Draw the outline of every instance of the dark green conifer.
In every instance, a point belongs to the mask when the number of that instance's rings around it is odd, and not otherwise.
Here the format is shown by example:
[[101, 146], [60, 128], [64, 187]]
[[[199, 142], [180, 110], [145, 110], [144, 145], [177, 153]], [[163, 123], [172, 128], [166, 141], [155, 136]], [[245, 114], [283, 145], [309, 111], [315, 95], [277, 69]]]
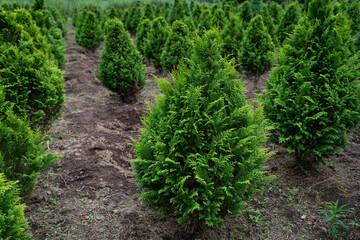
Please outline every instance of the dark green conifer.
[[224, 28], [223, 27], [226, 23], [224, 14], [223, 10], [219, 8], [218, 10], [217, 8], [212, 16], [212, 26], [217, 27], [220, 29]]
[[335, 151], [342, 150], [346, 145], [348, 141], [346, 134], [357, 126], [360, 120], [360, 113], [358, 56], [351, 51], [353, 40], [349, 26], [340, 14], [333, 15], [333, 4], [331, 0], [312, 0], [307, 15], [302, 19], [287, 43], [282, 49], [278, 58], [278, 66], [272, 71], [266, 86], [265, 96], [263, 97], [264, 109], [268, 118], [274, 123], [274, 140], [295, 155], [296, 159], [303, 164], [309, 162], [326, 163], [328, 158], [334, 155]]
[[212, 27], [212, 18], [210, 10], [207, 8], [203, 8], [198, 24], [198, 33], [201, 35], [206, 31], [211, 29]]
[[164, 47], [164, 50], [161, 55], [161, 64], [162, 68], [168, 71], [172, 70], [178, 66], [180, 62], [183, 62], [192, 55], [192, 42], [190, 38], [190, 32], [187, 26], [182, 21], [178, 20], [173, 23], [170, 35], [169, 36]]
[[251, 5], [249, 1], [246, 1], [241, 4], [239, 13], [239, 17], [242, 22], [242, 24], [245, 30], [247, 28], [252, 18], [252, 14]]
[[35, 1], [31, 8], [32, 11], [35, 11], [44, 9], [45, 2], [43, 1], [45, 0], [35, 0]]
[[108, 26], [105, 47], [102, 53], [99, 65], [99, 71], [95, 74], [101, 81], [103, 85], [112, 91], [118, 94], [123, 101], [133, 101], [136, 94], [145, 86], [145, 65], [142, 64], [142, 57], [135, 47], [128, 33], [125, 29], [121, 21], [116, 19], [108, 21]]
[[348, 7], [347, 11], [349, 18], [351, 22], [351, 27], [354, 34], [356, 34], [360, 29], [360, 3], [359, 1], [355, 1]]
[[189, 29], [190, 32], [194, 32], [196, 29], [195, 23], [194, 22], [191, 17], [185, 17], [184, 23], [186, 24]]
[[275, 25], [276, 27], [279, 24], [282, 17], [283, 11], [282, 7], [277, 3], [273, 1], [271, 1], [269, 5], [269, 13], [272, 18]]
[[299, 20], [301, 16], [300, 9], [299, 5], [297, 1], [293, 1], [287, 8], [284, 15], [281, 20], [278, 26], [277, 31], [277, 40], [278, 38], [280, 44], [282, 44], [285, 39], [289, 37], [289, 36], [293, 31]]
[[[31, 236], [26, 233], [28, 229], [28, 225], [24, 213], [26, 207], [24, 204], [20, 204], [19, 189], [18, 191], [17, 183], [12, 181], [8, 181], [5, 177], [3, 173], [0, 173], [0, 227], [0, 239], [7, 239], [26, 240], [30, 239]], [[0, 163], [2, 157], [0, 153]]]
[[137, 50], [141, 53], [144, 54], [145, 43], [149, 33], [151, 29], [152, 23], [149, 19], [144, 19], [139, 25], [137, 29], [137, 33], [136, 46]]
[[170, 22], [172, 24], [174, 21], [179, 20], [183, 21], [185, 17], [185, 12], [183, 7], [183, 3], [179, 1], [177, 5], [176, 6], [175, 14], [174, 15]]
[[157, 17], [152, 21], [152, 25], [149, 33], [148, 34], [148, 38], [146, 39], [144, 48], [145, 56], [152, 62], [153, 62], [156, 68], [160, 68], [161, 67], [160, 63], [161, 59], [160, 57], [164, 48], [165, 44], [170, 32], [170, 29], [166, 21], [163, 17]]
[[145, 5], [142, 16], [142, 20], [146, 19], [153, 20], [154, 18], [154, 12], [152, 7], [150, 3], [148, 1]]
[[42, 130], [46, 130], [52, 122], [60, 116], [61, 112], [61, 108], [64, 101], [63, 79], [62, 72], [58, 69], [54, 60], [47, 52], [49, 48], [44, 37], [41, 36], [39, 29], [31, 18], [31, 16], [25, 9], [20, 9], [13, 12], [4, 11], [0, 10], [0, 21], [4, 30], [0, 34], [0, 86], [7, 86], [4, 90], [6, 100], [14, 104], [14, 112], [21, 117], [26, 115], [33, 128], [39, 128]]
[[264, 24], [274, 43], [275, 41], [276, 43], [275, 28], [274, 23], [272, 18], [269, 13], [268, 8], [264, 3], [261, 11], [261, 15], [263, 19]]
[[212, 5], [211, 10], [211, 15], [214, 15], [215, 11], [219, 9], [219, 5], [216, 3]]
[[263, 74], [271, 68], [273, 63], [273, 58], [274, 46], [271, 37], [268, 33], [263, 23], [261, 15], [256, 15], [251, 21], [244, 38], [239, 55], [239, 62], [246, 75], [250, 77], [254, 82], [255, 88], [257, 88], [257, 84], [260, 77]]
[[81, 24], [80, 34], [78, 39], [78, 43], [85, 48], [93, 51], [94, 50], [103, 42], [104, 38], [102, 31], [98, 22], [97, 22], [95, 13], [91, 11], [87, 11], [85, 10], [84, 22], [85, 23]]
[[221, 56], [221, 46], [218, 32], [213, 30], [204, 34], [202, 38], [197, 37], [194, 44], [194, 53], [191, 59], [190, 67], [183, 66], [173, 74], [173, 85], [165, 79], [158, 79], [158, 85], [163, 94], [156, 96], [156, 105], [149, 105], [149, 111], [143, 121], [145, 127], [139, 139], [134, 144], [136, 157], [133, 161], [142, 200], [150, 206], [172, 214], [177, 218], [178, 222], [186, 224], [189, 228], [223, 226], [223, 219], [228, 215], [239, 213], [245, 208], [247, 200], [251, 199], [252, 194], [261, 191], [262, 186], [271, 179], [263, 177], [264, 169], [261, 165], [270, 156], [262, 146], [266, 141], [265, 133], [269, 131], [260, 108], [256, 109], [246, 102], [242, 84], [238, 80], [238, 73], [234, 68], [233, 62], [229, 62]]
[[228, 57], [228, 59], [232, 59], [233, 57], [237, 62], [238, 60], [238, 56], [242, 41], [244, 36], [244, 32], [241, 21], [239, 19], [235, 14], [230, 13], [229, 21], [227, 23], [224, 27], [223, 32], [222, 30], [221, 34], [223, 41], [223, 55], [224, 57]]
[[261, 11], [263, 7], [263, 3], [262, 0], [251, 0], [251, 8], [253, 15], [260, 14]]
[[192, 14], [194, 21], [195, 25], [197, 26], [198, 23], [202, 12], [201, 6], [198, 4], [196, 4]]
[[133, 33], [136, 33], [137, 28], [140, 22], [142, 15], [141, 8], [140, 8], [137, 6], [133, 6], [130, 10], [127, 16], [125, 24], [126, 29]]

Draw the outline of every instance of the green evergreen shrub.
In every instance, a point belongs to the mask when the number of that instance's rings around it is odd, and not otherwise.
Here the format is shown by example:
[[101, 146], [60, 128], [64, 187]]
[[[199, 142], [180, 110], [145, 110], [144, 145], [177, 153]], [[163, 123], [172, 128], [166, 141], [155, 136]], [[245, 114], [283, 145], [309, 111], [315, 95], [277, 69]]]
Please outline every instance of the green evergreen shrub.
[[[42, 45], [44, 38], [42, 38], [39, 30], [32, 21], [28, 19], [28, 15], [22, 13], [27, 10], [16, 10], [15, 13], [0, 11], [0, 20], [3, 24], [3, 28], [0, 34], [0, 86], [6, 86], [5, 93], [6, 100], [15, 104], [14, 108], [14, 112], [20, 116], [27, 115], [32, 127], [46, 130], [52, 122], [60, 116], [61, 112], [61, 108], [64, 101], [63, 79], [62, 74], [50, 57], [41, 49], [47, 47]], [[15, 21], [25, 20], [23, 26]]]
[[97, 22], [95, 13], [91, 11], [86, 11], [85, 9], [85, 14], [84, 21], [81, 27], [80, 31], [80, 35], [78, 41], [79, 44], [87, 49], [94, 51], [104, 40], [104, 35], [103, 37], [102, 31], [98, 22]]
[[246, 205], [245, 201], [250, 199], [253, 193], [261, 191], [261, 187], [271, 179], [263, 177], [264, 169], [261, 165], [269, 156], [261, 146], [266, 142], [265, 133], [269, 130], [264, 120], [261, 108], [254, 109], [251, 105], [246, 102], [243, 90], [243, 85], [238, 82], [238, 73], [234, 68], [234, 64], [221, 57], [221, 49], [219, 35], [215, 29], [204, 34], [203, 38], [197, 37], [194, 44], [194, 53], [190, 62], [190, 69], [182, 65], [178, 71], [173, 72], [173, 85], [165, 79], [158, 79], [158, 85], [163, 94], [157, 96], [155, 105], [150, 104], [147, 116], [142, 119], [145, 127], [141, 132], [141, 136], [134, 144], [136, 157], [133, 161], [142, 200], [151, 207], [157, 207], [165, 213], [171, 213], [182, 223], [193, 229], [205, 226], [223, 226], [223, 217], [241, 212]]
[[226, 23], [226, 22], [223, 10], [219, 8], [220, 9], [216, 9], [216, 10], [212, 16], [211, 22], [212, 20], [212, 26], [217, 27], [220, 29], [222, 29]]
[[278, 57], [278, 66], [272, 71], [266, 86], [265, 96], [263, 97], [264, 109], [268, 118], [274, 123], [274, 140], [286, 148], [289, 152], [294, 154], [297, 160], [301, 163], [313, 162], [318, 163], [326, 163], [328, 158], [333, 155], [335, 151], [343, 149], [346, 145], [348, 137], [345, 135], [358, 124], [360, 120], [359, 83], [358, 56], [350, 50], [353, 42], [349, 25], [343, 21], [341, 14], [333, 15], [333, 3], [329, 0], [313, 0], [309, 5], [309, 9], [306, 17], [302, 19]]
[[242, 22], [242, 24], [245, 30], [247, 28], [252, 18], [253, 13], [252, 15], [251, 5], [249, 1], [246, 1], [241, 4], [239, 12], [239, 17]]
[[185, 17], [184, 22], [187, 26], [188, 27], [190, 32], [193, 33], [196, 29], [195, 23], [194, 22], [191, 17]]
[[225, 26], [221, 33], [221, 36], [223, 40], [223, 56], [229, 58], [227, 59], [231, 59], [234, 58], [236, 62], [238, 60], [239, 49], [241, 48], [241, 44], [244, 36], [244, 32], [241, 21], [239, 19], [235, 14], [231, 13], [230, 12], [229, 20]]
[[167, 39], [170, 33], [170, 29], [164, 17], [157, 17], [152, 21], [152, 25], [150, 30], [148, 34], [148, 37], [145, 42], [144, 51], [146, 57], [152, 62], [153, 62], [156, 68], [160, 68], [161, 55], [165, 45]]
[[360, 49], [360, 31], [358, 31], [355, 37], [355, 47], [358, 52]]
[[6, 11], [10, 11], [10, 7], [8, 3], [7, 2], [3, 2], [5, 3], [2, 3], [0, 7], [4, 10]]
[[144, 10], [142, 16], [141, 20], [142, 18], [142, 20], [146, 19], [153, 20], [154, 18], [154, 13], [153, 8], [152, 8], [150, 3], [149, 2], [145, 4]]
[[275, 26], [272, 18], [269, 13], [268, 7], [267, 7], [264, 3], [261, 11], [261, 15], [263, 19], [264, 24], [274, 43], [275, 42], [276, 42]]
[[152, 22], [148, 19], [144, 19], [139, 25], [137, 29], [137, 33], [136, 46], [137, 50], [141, 53], [144, 54], [145, 43], [148, 36], [149, 31], [151, 30]]
[[[9, 180], [18, 181], [20, 190], [21, 196], [25, 197], [29, 195], [35, 183], [38, 174], [45, 169], [55, 163], [58, 159], [57, 154], [45, 153], [45, 149], [48, 147], [43, 141], [46, 136], [38, 132], [31, 129], [29, 123], [14, 115], [12, 111], [14, 104], [6, 100], [6, 92], [4, 87], [0, 87], [0, 173], [3, 173]], [[0, 215], [0, 224], [1, 222], [1, 213]]]
[[65, 45], [65, 41], [63, 37], [62, 30], [58, 26], [52, 14], [47, 10], [39, 10], [34, 12], [34, 19], [37, 25], [41, 30], [42, 35], [46, 37], [49, 44], [50, 49], [50, 53], [53, 55], [59, 69], [65, 69], [65, 51], [66, 47]]
[[219, 5], [216, 3], [212, 5], [211, 10], [211, 15], [214, 15], [215, 11], [217, 11], [219, 9]]
[[[13, 240], [26, 240], [30, 239], [30, 235], [27, 234], [28, 227], [26, 219], [24, 213], [26, 207], [24, 204], [20, 204], [19, 190], [18, 189], [15, 182], [10, 181], [6, 180], [4, 174], [0, 173], [0, 235], [0, 239]], [[2, 161], [2, 157], [0, 153], [0, 162]]]
[[33, 11], [41, 10], [44, 9], [45, 1], [43, 0], [35, 0], [35, 1], [31, 8]]
[[251, 8], [253, 15], [260, 14], [261, 10], [262, 10], [263, 6], [264, 5], [262, 0], [251, 0]]
[[359, 1], [355, 1], [348, 7], [347, 12], [349, 17], [351, 21], [351, 28], [354, 34], [358, 31], [360, 30], [360, 3]]
[[127, 16], [127, 18], [125, 24], [126, 29], [133, 33], [136, 33], [137, 28], [140, 22], [142, 16], [142, 12], [140, 7], [135, 6], [131, 8]]
[[273, 60], [274, 46], [272, 40], [265, 27], [262, 19], [261, 15], [256, 15], [251, 21], [244, 38], [239, 55], [239, 62], [246, 75], [250, 77], [254, 82], [255, 87], [257, 88], [258, 81], [261, 75], [272, 68]]
[[76, 14], [75, 31], [75, 38], [77, 42], [79, 42], [82, 32], [83, 25], [85, 21], [86, 16], [88, 11], [86, 7], [84, 10]]
[[180, 62], [183, 62], [191, 56], [192, 52], [192, 42], [190, 36], [190, 32], [187, 26], [182, 21], [178, 20], [173, 23], [171, 31], [164, 47], [164, 50], [161, 55], [161, 64], [162, 68], [168, 71], [172, 70], [178, 66]]
[[273, 20], [275, 26], [277, 26], [282, 18], [283, 10], [281, 6], [277, 3], [272, 1], [269, 3], [268, 10], [269, 8], [269, 13]]
[[278, 38], [280, 44], [282, 44], [285, 39], [289, 37], [289, 36], [293, 31], [299, 20], [301, 16], [300, 9], [299, 5], [297, 1], [294, 1], [288, 6], [278, 26], [277, 31], [277, 40]]
[[212, 27], [212, 18], [210, 10], [207, 8], [203, 8], [198, 24], [198, 31], [199, 35], [201, 35], [206, 31], [211, 29]]
[[185, 17], [185, 11], [183, 7], [183, 4], [180, 0], [176, 5], [176, 7], [175, 12], [173, 16], [170, 20], [170, 24], [172, 24], [174, 21], [179, 20], [183, 21]]
[[99, 71], [95, 74], [101, 81], [103, 85], [112, 91], [118, 94], [123, 101], [127, 101], [141, 90], [145, 84], [145, 65], [142, 64], [142, 57], [135, 47], [128, 33], [125, 29], [121, 21], [116, 19], [108, 21], [108, 26], [105, 47], [102, 53], [99, 65]]
[[196, 4], [192, 14], [193, 19], [196, 26], [197, 26], [198, 23], [201, 15], [202, 14], [202, 10], [200, 5], [198, 4]]

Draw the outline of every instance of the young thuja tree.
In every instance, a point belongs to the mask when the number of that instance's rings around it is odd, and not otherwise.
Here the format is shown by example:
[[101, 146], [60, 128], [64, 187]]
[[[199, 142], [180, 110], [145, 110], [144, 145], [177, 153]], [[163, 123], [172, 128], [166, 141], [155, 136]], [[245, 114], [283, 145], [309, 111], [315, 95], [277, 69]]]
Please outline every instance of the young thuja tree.
[[35, 0], [35, 1], [31, 8], [32, 11], [35, 11], [44, 9], [45, 1], [43, 0]]
[[141, 17], [142, 21], [145, 19], [153, 20], [154, 16], [154, 12], [152, 7], [150, 3], [149, 2], [145, 4], [143, 11], [142, 18]]
[[135, 47], [130, 38], [129, 34], [125, 29], [121, 21], [115, 19], [109, 21], [108, 26], [105, 47], [102, 53], [99, 65], [99, 71], [95, 74], [101, 81], [103, 85], [112, 91], [118, 94], [122, 100], [127, 101], [133, 100], [132, 98], [142, 89], [145, 84], [145, 65], [142, 64], [142, 57]]
[[263, 5], [264, 5], [262, 0], [251, 0], [251, 8], [252, 12], [254, 15], [259, 14], [260, 14], [261, 9], [262, 11]]
[[133, 7], [132, 7], [127, 16], [127, 18], [125, 24], [126, 29], [132, 32], [132, 33], [136, 33], [137, 28], [141, 20], [142, 15], [141, 8], [135, 6]]
[[238, 80], [238, 73], [234, 68], [234, 64], [221, 57], [221, 49], [219, 35], [216, 30], [211, 30], [195, 40], [193, 54], [189, 68], [183, 65], [178, 70], [173, 72], [173, 85], [164, 79], [158, 79], [158, 85], [163, 94], [157, 96], [155, 105], [149, 105], [148, 113], [143, 120], [145, 127], [141, 132], [140, 138], [134, 143], [136, 158], [133, 162], [137, 176], [136, 180], [141, 191], [141, 199], [150, 206], [159, 208], [165, 213], [173, 213], [180, 223], [184, 223], [191, 229], [207, 226], [223, 226], [223, 220], [225, 216], [241, 212], [253, 193], [261, 191], [262, 186], [269, 181], [270, 177], [263, 177], [264, 169], [261, 165], [270, 156], [262, 146], [266, 141], [265, 135], [268, 129], [260, 107], [256, 109], [246, 102], [242, 84]]
[[13, 112], [20, 116], [28, 115], [27, 119], [31, 124], [32, 128], [39, 128], [44, 131], [49, 127], [51, 123], [59, 117], [64, 100], [63, 80], [62, 73], [57, 67], [51, 57], [42, 50], [48, 48], [42, 44], [43, 40], [39, 37], [40, 33], [38, 29], [32, 21], [22, 24], [16, 23], [17, 17], [22, 17], [26, 18], [22, 11], [10, 12], [5, 12], [0, 10], [0, 20], [3, 24], [3, 30], [0, 36], [0, 86], [7, 86], [4, 90], [6, 100], [15, 104]]
[[253, 13], [252, 15], [251, 5], [249, 1], [246, 1], [241, 4], [239, 12], [239, 17], [242, 22], [242, 24], [245, 30], [247, 28], [252, 18]]
[[[30, 239], [30, 235], [27, 234], [28, 226], [24, 213], [26, 206], [20, 203], [19, 191], [17, 187], [16, 182], [8, 181], [5, 177], [3, 173], [0, 173], [0, 235], [0, 239], [11, 239], [26, 240]], [[0, 153], [0, 163], [2, 158]]]
[[281, 6], [277, 3], [272, 1], [269, 3], [268, 10], [269, 8], [269, 13], [273, 20], [275, 26], [277, 26], [279, 24], [281, 17], [282, 19], [283, 10]]
[[343, 19], [341, 14], [333, 15], [333, 3], [329, 0], [313, 0], [309, 5], [308, 14], [302, 19], [278, 57], [278, 65], [272, 72], [266, 86], [265, 94], [262, 99], [267, 117], [274, 123], [274, 140], [294, 154], [297, 160], [301, 163], [313, 162], [318, 163], [326, 163], [328, 158], [333, 155], [335, 151], [341, 150], [346, 146], [348, 138], [346, 134], [354, 128], [360, 121], [359, 83], [358, 56], [351, 51], [353, 40], [350, 27]]
[[220, 29], [224, 28], [223, 27], [226, 23], [224, 14], [223, 10], [219, 8], [218, 10], [217, 8], [212, 16], [212, 20], [211, 18], [212, 24], [212, 26], [217, 27]]
[[276, 43], [275, 26], [273, 20], [269, 13], [268, 7], [267, 7], [264, 3], [261, 11], [261, 15], [263, 19], [264, 24], [274, 43], [275, 41]]
[[222, 31], [221, 34], [223, 41], [223, 56], [228, 58], [229, 59], [234, 58], [237, 62], [238, 58], [239, 52], [244, 35], [244, 31], [241, 22], [237, 16], [231, 13], [230, 12], [229, 20]]
[[168, 38], [165, 45], [164, 50], [161, 55], [161, 65], [165, 70], [170, 71], [177, 67], [179, 63], [184, 61], [191, 56], [192, 52], [192, 42], [190, 37], [190, 33], [188, 28], [182, 21], [176, 20], [172, 26], [171, 33]]
[[298, 2], [294, 0], [287, 8], [278, 26], [277, 31], [277, 40], [278, 38], [280, 44], [282, 44], [285, 39], [289, 37], [289, 36], [293, 31], [299, 20], [301, 16], [300, 8]]
[[263, 23], [262, 17], [259, 14], [252, 19], [248, 28], [246, 32], [245, 37], [242, 43], [238, 61], [240, 64], [246, 75], [250, 77], [254, 82], [255, 88], [258, 88], [257, 84], [260, 77], [263, 74], [271, 68], [273, 63], [274, 44]]
[[161, 68], [160, 62], [161, 60], [161, 55], [165, 45], [167, 39], [170, 33], [170, 29], [164, 17], [157, 17], [152, 21], [152, 25], [150, 30], [148, 34], [148, 37], [145, 42], [144, 49], [145, 56], [152, 62], [153, 62], [156, 68]]
[[197, 26], [198, 23], [202, 12], [201, 6], [198, 4], [196, 4], [194, 9], [192, 13], [192, 15], [195, 25]]
[[144, 19], [139, 25], [137, 29], [136, 47], [137, 49], [140, 53], [144, 54], [144, 50], [145, 44], [147, 37], [152, 25], [152, 22], [148, 19]]
[[354, 34], [356, 34], [357, 31], [360, 31], [360, 3], [359, 1], [355, 1], [348, 7], [347, 12], [348, 16], [351, 21], [351, 28]]
[[103, 33], [97, 20], [94, 12], [85, 10], [84, 22], [83, 23], [80, 30], [80, 35], [78, 41], [79, 44], [87, 49], [94, 51], [103, 41], [104, 39]]
[[204, 9], [202, 11], [198, 24], [198, 33], [201, 35], [206, 31], [211, 29], [212, 27], [212, 20], [211, 13], [209, 9], [204, 7]]

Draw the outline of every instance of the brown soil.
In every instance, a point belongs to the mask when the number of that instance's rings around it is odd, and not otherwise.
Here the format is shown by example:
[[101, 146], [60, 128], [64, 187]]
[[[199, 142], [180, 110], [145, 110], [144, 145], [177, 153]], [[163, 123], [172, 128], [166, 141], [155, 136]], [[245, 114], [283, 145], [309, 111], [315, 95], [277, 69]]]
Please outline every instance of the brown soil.
[[[86, 51], [74, 41], [74, 28], [70, 25], [67, 40], [67, 66], [65, 72], [66, 103], [62, 117], [53, 126], [49, 134], [52, 139], [51, 149], [62, 154], [61, 160], [49, 170], [40, 176], [28, 205], [26, 213], [34, 239], [162, 239], [331, 239], [325, 234], [328, 226], [324, 224], [320, 213], [316, 211], [325, 203], [333, 203], [339, 199], [340, 204], [348, 204], [355, 209], [356, 214], [347, 214], [346, 223], [353, 222], [348, 232], [341, 229], [341, 236], [345, 239], [360, 239], [360, 219], [360, 129], [355, 132], [348, 148], [335, 156], [327, 166], [317, 166], [305, 172], [285, 150], [268, 142], [267, 147], [277, 153], [265, 164], [269, 173], [278, 177], [265, 190], [262, 195], [258, 195], [248, 204], [248, 209], [241, 214], [229, 217], [225, 221], [226, 228], [207, 230], [194, 236], [188, 235], [172, 216], [165, 216], [141, 204], [136, 195], [136, 184], [132, 179], [134, 175], [130, 162], [133, 157], [132, 139], [136, 139], [142, 126], [140, 119], [146, 107], [145, 101], [153, 101], [152, 94], [159, 93], [153, 75], [170, 79], [170, 74], [157, 72], [147, 61], [147, 84], [138, 97], [138, 101], [134, 103], [122, 103], [117, 96], [102, 87], [94, 75], [103, 45], [93, 53]], [[253, 99], [255, 90], [251, 82], [247, 81], [245, 93], [249, 99]], [[264, 86], [268, 73], [259, 80], [259, 86]]]

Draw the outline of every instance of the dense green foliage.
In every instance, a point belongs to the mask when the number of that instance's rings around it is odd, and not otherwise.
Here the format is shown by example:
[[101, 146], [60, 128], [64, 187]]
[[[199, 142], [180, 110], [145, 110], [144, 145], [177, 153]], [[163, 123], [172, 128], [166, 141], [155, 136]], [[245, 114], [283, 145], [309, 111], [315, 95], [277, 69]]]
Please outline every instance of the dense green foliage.
[[43, 0], [35, 0], [35, 2], [32, 6], [32, 10], [35, 11], [44, 9], [45, 1]]
[[3, 24], [2, 32], [0, 34], [0, 86], [7, 86], [4, 90], [6, 100], [14, 103], [14, 112], [21, 116], [27, 115], [30, 122], [33, 128], [38, 127], [45, 130], [53, 121], [59, 117], [64, 98], [63, 81], [62, 73], [57, 67], [53, 57], [49, 54], [49, 43], [46, 42], [46, 38], [41, 35], [39, 29], [31, 18], [31, 16], [26, 10], [20, 9], [13, 12], [9, 12], [0, 10], [0, 20]]
[[261, 15], [256, 15], [251, 21], [244, 38], [239, 55], [239, 62], [246, 75], [250, 76], [254, 81], [256, 89], [257, 85], [259, 79], [261, 75], [272, 68], [274, 47], [272, 40], [265, 27], [262, 19]]
[[145, 67], [142, 63], [142, 57], [135, 47], [128, 33], [125, 29], [121, 21], [115, 19], [108, 22], [108, 26], [105, 47], [102, 53], [99, 65], [99, 71], [96, 75], [101, 81], [104, 86], [117, 93], [123, 101], [127, 101], [142, 89], [145, 84]]
[[136, 47], [137, 49], [140, 53], [144, 54], [144, 50], [145, 44], [147, 37], [152, 25], [152, 22], [148, 19], [144, 19], [139, 25], [137, 29]]
[[231, 13], [229, 17], [229, 20], [225, 26], [221, 34], [223, 41], [223, 57], [234, 58], [236, 62], [237, 61], [239, 52], [244, 35], [244, 31], [241, 22], [237, 16]]
[[347, 11], [349, 18], [351, 22], [351, 27], [353, 32], [355, 33], [358, 31], [360, 31], [360, 3], [359, 1], [355, 1], [348, 7]]
[[59, 69], [65, 69], [65, 42], [63, 36], [63, 31], [66, 31], [63, 28], [64, 21], [54, 12], [58, 18], [58, 23], [50, 11], [46, 10], [38, 10], [33, 13], [36, 24], [40, 29], [42, 35], [46, 37], [50, 47], [50, 51], [52, 55], [53, 55]]
[[137, 28], [140, 22], [142, 17], [142, 13], [141, 8], [137, 6], [133, 6], [129, 11], [126, 18], [125, 23], [124, 21], [126, 29], [134, 33], [136, 33]]
[[247, 28], [252, 18], [252, 14], [251, 5], [249, 1], [246, 1], [241, 4], [239, 13], [239, 17], [242, 22], [242, 24], [245, 30]]
[[267, 29], [267, 31], [270, 35], [274, 43], [275, 42], [276, 42], [275, 26], [273, 20], [274, 19], [270, 16], [268, 8], [264, 3], [261, 11], [261, 15], [263, 19], [264, 24]]
[[5, 118], [0, 120], [0, 153], [2, 156], [0, 163], [0, 171], [10, 180], [18, 180], [21, 196], [24, 197], [28, 196], [31, 192], [35, 184], [38, 174], [55, 163], [58, 159], [57, 154], [47, 153], [45, 151], [48, 145], [44, 143], [45, 136], [38, 132], [31, 129], [29, 125], [26, 121], [19, 118], [11, 112], [7, 111]]
[[178, 63], [185, 61], [185, 59], [190, 57], [192, 53], [192, 42], [190, 37], [190, 33], [188, 27], [182, 21], [178, 20], [173, 23], [171, 31], [165, 45], [164, 50], [161, 55], [161, 66], [166, 70], [170, 71], [177, 67]]
[[289, 37], [289, 36], [293, 31], [299, 20], [301, 16], [300, 9], [299, 5], [297, 1], [293, 1], [287, 8], [278, 26], [277, 31], [277, 37], [281, 45], [285, 39]]
[[[0, 239], [13, 240], [27, 240], [31, 238], [26, 232], [28, 228], [26, 218], [25, 220], [24, 211], [26, 206], [22, 204], [19, 204], [20, 200], [18, 194], [18, 190], [15, 182], [10, 181], [6, 180], [5, 176], [0, 172], [0, 232]], [[2, 160], [1, 153], [0, 155], [0, 163]]]
[[150, 104], [148, 115], [142, 120], [145, 126], [139, 139], [134, 145], [136, 152], [136, 158], [133, 162], [139, 188], [142, 190], [141, 199], [151, 207], [157, 207], [165, 213], [170, 213], [176, 216], [179, 222], [187, 225], [192, 229], [205, 226], [223, 226], [223, 218], [228, 215], [241, 212], [254, 192], [259, 192], [269, 178], [263, 178], [263, 168], [261, 164], [270, 156], [262, 146], [266, 140], [265, 134], [267, 130], [261, 108], [255, 109], [246, 102], [243, 90], [243, 85], [238, 82], [238, 73], [234, 68], [233, 62], [229, 62], [221, 56], [221, 49], [218, 31], [208, 31], [202, 38], [197, 37], [194, 44], [194, 53], [191, 59], [190, 67], [181, 66], [178, 71], [173, 72], [173, 85], [164, 79], [158, 79], [158, 85], [163, 94], [156, 97], [156, 105]]
[[263, 4], [262, 0], [251, 0], [251, 8], [253, 15], [260, 14], [261, 9], [262, 11]]
[[102, 43], [104, 39], [103, 34], [101, 30], [100, 25], [97, 20], [96, 17], [95, 13], [91, 11], [89, 11], [85, 9], [83, 12], [82, 17], [83, 23], [80, 23], [80, 28], [78, 31], [79, 37], [78, 35], [77, 41], [80, 45], [90, 50], [94, 50]]
[[148, 34], [148, 37], [145, 42], [144, 51], [146, 57], [152, 62], [153, 62], [156, 68], [160, 68], [161, 55], [168, 37], [170, 33], [170, 29], [164, 17], [158, 17], [153, 20], [151, 28]]
[[222, 9], [216, 9], [213, 15], [212, 16], [212, 20], [211, 18], [212, 24], [212, 26], [217, 27], [220, 29], [222, 29], [226, 23], [224, 13]]
[[142, 20], [146, 19], [153, 20], [154, 18], [154, 12], [152, 7], [150, 3], [146, 3], [144, 9], [143, 8]]
[[269, 9], [269, 13], [272, 18], [275, 25], [278, 25], [280, 21], [281, 17], [282, 19], [282, 14], [283, 10], [281, 6], [275, 2], [271, 1], [269, 4], [268, 9]]
[[359, 62], [358, 58], [351, 50], [354, 41], [351, 35], [351, 30], [340, 14], [333, 15], [333, 3], [329, 0], [313, 0], [309, 5], [309, 9], [305, 18], [301, 20], [288, 42], [281, 51], [278, 61], [278, 65], [272, 72], [266, 86], [266, 93], [263, 99], [266, 115], [274, 123], [274, 140], [289, 150], [302, 163], [311, 161], [317, 163], [325, 163], [328, 157], [333, 156], [335, 151], [343, 149], [347, 142], [346, 134], [360, 122], [359, 93], [359, 72], [358, 68]]

